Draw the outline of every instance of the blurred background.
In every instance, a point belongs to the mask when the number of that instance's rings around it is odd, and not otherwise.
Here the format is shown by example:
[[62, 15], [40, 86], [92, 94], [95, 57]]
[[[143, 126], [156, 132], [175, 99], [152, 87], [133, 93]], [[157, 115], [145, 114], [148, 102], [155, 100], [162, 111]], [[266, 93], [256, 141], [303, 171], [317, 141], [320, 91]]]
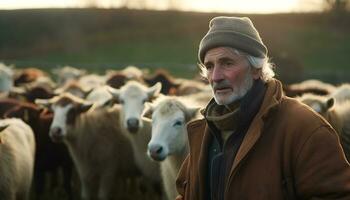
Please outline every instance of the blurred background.
[[[350, 84], [345, 85], [344, 89], [335, 90], [340, 83], [350, 83], [350, 0], [184, 0], [0, 0], [0, 96], [0, 110], [8, 110], [0, 118], [20, 117], [33, 128], [37, 143], [36, 148], [33, 191], [30, 198], [34, 200], [47, 199], [56, 200], [79, 199], [80, 184], [77, 173], [63, 144], [54, 144], [49, 137], [50, 124], [53, 119], [52, 110], [44, 110], [38, 105], [34, 104], [35, 99], [49, 99], [66, 91], [89, 101], [95, 90], [102, 98], [112, 96], [105, 88], [105, 93], [99, 93], [99, 88], [108, 85], [115, 88], [121, 88], [130, 79], [147, 83], [149, 88], [157, 82], [162, 82], [161, 94], [178, 96], [210, 91], [203, 82], [198, 81], [197, 52], [200, 40], [208, 30], [209, 19], [219, 15], [234, 16], [247, 16], [251, 18], [269, 50], [269, 56], [275, 65], [276, 77], [283, 81], [285, 95], [295, 97], [307, 92], [322, 95], [347, 94], [346, 98], [350, 98]], [[131, 176], [122, 183], [127, 186], [115, 184], [118, 188], [115, 192], [124, 200], [147, 199], [161, 199], [160, 181], [157, 187], [144, 188], [144, 186], [155, 186], [141, 179], [134, 180]], [[332, 109], [335, 98], [326, 100], [327, 109]], [[102, 99], [102, 106], [109, 106], [109, 100]], [[56, 71], [55, 83], [46, 73], [54, 76]], [[343, 110], [342, 104], [336, 108]], [[317, 79], [324, 82], [312, 80], [307, 79]], [[109, 160], [105, 165], [110, 166]], [[350, 107], [346, 106], [349, 113]]]
[[35, 67], [48, 71], [53, 68], [68, 65], [79, 68], [84, 68], [94, 72], [101, 73], [106, 69], [121, 69], [128, 65], [133, 65], [143, 68], [154, 69], [163, 68], [168, 70], [176, 76], [189, 78], [198, 73], [197, 64], [197, 50], [199, 42], [208, 29], [208, 22], [212, 17], [220, 15], [233, 16], [249, 16], [255, 24], [268, 48], [272, 62], [276, 64], [277, 76], [285, 82], [290, 83], [312, 78], [316, 78], [336, 84], [349, 81], [350, 25], [349, 0], [247, 0], [243, 1], [235, 0], [55, 0], [0, 0], [0, 62], [20, 68], [25, 67]]

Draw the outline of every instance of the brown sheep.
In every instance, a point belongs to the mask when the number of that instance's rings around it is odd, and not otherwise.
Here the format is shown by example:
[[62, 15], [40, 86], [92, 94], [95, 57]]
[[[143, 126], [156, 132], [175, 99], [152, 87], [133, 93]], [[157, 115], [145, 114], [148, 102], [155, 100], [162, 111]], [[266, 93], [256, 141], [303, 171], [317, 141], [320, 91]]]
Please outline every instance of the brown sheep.
[[14, 76], [14, 85], [16, 86], [20, 86], [24, 84], [35, 82], [37, 80], [41, 77], [48, 77], [48, 74], [41, 70], [36, 68], [27, 68], [23, 69], [17, 69]]
[[169, 72], [163, 69], [159, 69], [151, 76], [144, 76], [144, 82], [148, 84], [150, 86], [155, 84], [159, 82], [162, 84], [162, 88], [160, 92], [163, 94], [169, 95], [173, 95], [176, 94], [177, 89], [180, 85], [181, 84], [177, 83], [176, 79], [169, 74]]
[[54, 112], [54, 117], [50, 129], [50, 137], [57, 142], [63, 141], [67, 146], [77, 169], [82, 185], [81, 197], [84, 199], [109, 199], [116, 194], [115, 188], [126, 178], [137, 175], [139, 173], [134, 161], [131, 145], [127, 138], [120, 133], [121, 129], [119, 124], [114, 122], [119, 121], [119, 107], [108, 109], [103, 108], [97, 109], [90, 109], [93, 105], [84, 100], [67, 93], [64, 93], [49, 100], [36, 101], [40, 104], [50, 104]]
[[[73, 164], [66, 146], [60, 143], [53, 143], [49, 136], [49, 129], [52, 121], [53, 115], [51, 112], [36, 105], [31, 103], [22, 102], [14, 99], [2, 99], [0, 102], [0, 118], [20, 118], [30, 126], [34, 133], [36, 144], [34, 172], [34, 183], [37, 200], [42, 198], [44, 191], [47, 181], [45, 177], [50, 174], [52, 182], [57, 184], [57, 181], [53, 181], [59, 171], [63, 171], [63, 187], [69, 199], [72, 199], [71, 185]], [[58, 185], [52, 184], [51, 183], [51, 187], [45, 188], [51, 191]]]

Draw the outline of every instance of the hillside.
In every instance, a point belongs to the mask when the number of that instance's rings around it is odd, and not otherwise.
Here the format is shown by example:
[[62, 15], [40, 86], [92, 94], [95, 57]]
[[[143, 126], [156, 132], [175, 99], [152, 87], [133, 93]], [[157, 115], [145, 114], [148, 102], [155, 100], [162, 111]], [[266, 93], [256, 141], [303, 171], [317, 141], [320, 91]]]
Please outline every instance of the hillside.
[[[0, 11], [0, 60], [8, 64], [14, 64], [19, 67], [36, 66], [49, 70], [49, 68], [67, 64], [91, 69], [98, 72], [108, 68], [120, 68], [130, 64], [153, 69], [161, 67], [167, 68], [176, 75], [180, 76], [191, 77], [197, 72], [196, 63], [196, 56], [198, 44], [201, 38], [207, 32], [209, 19], [218, 15], [243, 16], [234, 14], [150, 11], [115, 9], [47, 9], [43, 10], [26, 10]], [[286, 81], [300, 80], [307, 77], [322, 78], [331, 82], [350, 81], [347, 77], [349, 65], [347, 59], [350, 49], [350, 28], [344, 25], [350, 23], [350, 15], [343, 16], [341, 21], [332, 20], [331, 16], [319, 13], [307, 14], [292, 14], [248, 15], [254, 22], [269, 50], [269, 54], [273, 61], [277, 65], [276, 69], [280, 77]]]

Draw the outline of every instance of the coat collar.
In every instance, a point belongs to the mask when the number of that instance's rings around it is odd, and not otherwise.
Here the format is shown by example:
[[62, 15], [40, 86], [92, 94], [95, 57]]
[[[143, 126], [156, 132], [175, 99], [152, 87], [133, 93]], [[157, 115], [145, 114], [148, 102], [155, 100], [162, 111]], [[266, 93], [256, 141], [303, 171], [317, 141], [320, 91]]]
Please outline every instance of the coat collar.
[[[232, 177], [234, 172], [238, 165], [248, 153], [257, 141], [261, 135], [261, 131], [264, 124], [263, 120], [273, 108], [279, 104], [282, 100], [283, 95], [282, 90], [282, 85], [277, 79], [273, 79], [267, 82], [267, 87], [266, 92], [259, 110], [253, 119], [250, 125], [234, 160], [233, 165], [230, 171], [230, 175], [229, 179]], [[194, 156], [196, 160], [190, 161], [194, 163], [198, 163], [198, 184], [200, 185], [198, 193], [201, 194], [205, 194], [205, 191], [200, 191], [205, 189], [205, 176], [206, 176], [208, 148], [212, 135], [208, 126], [205, 119], [201, 119], [193, 121], [188, 124], [189, 133], [188, 138], [189, 138], [190, 152], [192, 151], [192, 148], [198, 148], [200, 145], [200, 149], [198, 157]], [[198, 199], [205, 199], [205, 197], [201, 197]]]
[[274, 107], [278, 105], [282, 100], [283, 95], [282, 90], [282, 85], [277, 79], [271, 79], [267, 84], [267, 90], [261, 106], [258, 112], [255, 116], [251, 123], [249, 128], [245, 136], [234, 160], [233, 165], [230, 172], [230, 177], [238, 165], [251, 149], [260, 137], [262, 132], [262, 130], [264, 123], [264, 119]]

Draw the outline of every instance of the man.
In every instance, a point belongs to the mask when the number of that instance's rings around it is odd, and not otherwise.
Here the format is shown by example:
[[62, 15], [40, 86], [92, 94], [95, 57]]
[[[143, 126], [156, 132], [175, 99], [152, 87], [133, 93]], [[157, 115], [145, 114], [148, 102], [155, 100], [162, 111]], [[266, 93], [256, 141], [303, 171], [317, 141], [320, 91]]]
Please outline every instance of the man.
[[350, 199], [350, 167], [345, 158], [336, 133], [328, 123], [304, 105], [295, 100], [283, 95], [281, 82], [273, 78], [274, 74], [267, 56], [267, 49], [249, 18], [225, 17], [217, 17], [211, 20], [208, 32], [201, 41], [199, 47], [199, 59], [202, 71], [211, 85], [214, 98], [209, 103], [203, 112], [204, 119], [188, 123], [188, 132], [190, 152], [183, 164], [177, 179], [177, 189], [180, 195], [176, 199], [191, 200], [260, 200], [303, 199]]

